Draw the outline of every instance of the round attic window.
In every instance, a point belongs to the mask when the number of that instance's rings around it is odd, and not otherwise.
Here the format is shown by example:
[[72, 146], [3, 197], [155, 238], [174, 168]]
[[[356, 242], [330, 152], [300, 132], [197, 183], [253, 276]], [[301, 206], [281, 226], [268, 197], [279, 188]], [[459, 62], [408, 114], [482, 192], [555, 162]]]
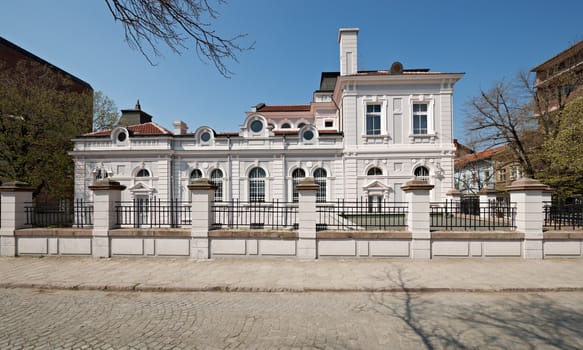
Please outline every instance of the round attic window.
[[117, 136], [117, 140], [120, 142], [124, 142], [126, 140], [127, 136], [125, 133], [126, 132], [120, 132]]
[[263, 125], [262, 121], [258, 120], [254, 120], [250, 125], [251, 130], [254, 132], [259, 132], [263, 129]]
[[203, 133], [202, 132], [201, 139], [204, 142], [208, 142], [211, 138], [211, 136], [209, 132], [208, 131]]
[[308, 130], [304, 132], [303, 137], [305, 140], [309, 141], [313, 139], [314, 137], [314, 133], [310, 130]]

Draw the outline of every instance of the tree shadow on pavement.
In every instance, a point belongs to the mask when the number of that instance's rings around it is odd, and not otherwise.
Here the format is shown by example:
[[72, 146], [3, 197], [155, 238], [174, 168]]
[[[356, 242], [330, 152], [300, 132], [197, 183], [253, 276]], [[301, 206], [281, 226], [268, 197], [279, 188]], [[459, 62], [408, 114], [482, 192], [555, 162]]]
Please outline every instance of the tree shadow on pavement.
[[412, 291], [402, 271], [387, 271], [387, 278], [403, 290], [398, 293], [373, 293], [370, 297], [376, 312], [402, 321], [401, 346], [430, 349], [473, 349], [492, 348], [515, 349], [534, 349], [543, 348], [572, 350], [583, 348], [583, 293], [570, 292], [558, 293], [499, 293], [441, 292], [437, 293]]

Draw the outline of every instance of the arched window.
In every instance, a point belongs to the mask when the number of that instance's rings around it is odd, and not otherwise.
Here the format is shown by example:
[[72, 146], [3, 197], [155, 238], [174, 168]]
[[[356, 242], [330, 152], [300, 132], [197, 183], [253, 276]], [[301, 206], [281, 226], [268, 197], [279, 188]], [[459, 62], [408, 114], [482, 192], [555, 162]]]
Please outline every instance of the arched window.
[[429, 172], [428, 168], [424, 166], [419, 166], [421, 167], [417, 167], [414, 172], [415, 178], [418, 180], [422, 180], [428, 182], [429, 182]]
[[249, 174], [249, 202], [265, 202], [265, 181], [266, 173], [262, 168], [256, 167], [251, 170]]
[[136, 177], [150, 177], [150, 172], [146, 169], [142, 169], [137, 172]]
[[292, 201], [294, 202], [298, 202], [299, 198], [299, 194], [296, 187], [300, 180], [301, 181], [304, 177], [305, 179], [305, 171], [300, 168], [296, 168], [292, 173]]
[[192, 180], [202, 178], [202, 171], [198, 169], [194, 169], [190, 174], [190, 179]]
[[326, 170], [322, 168], [319, 168], [314, 171], [314, 181], [320, 186], [316, 194], [316, 202], [320, 203], [325, 202], [326, 202], [327, 196], [327, 174]]
[[282, 124], [281, 128], [283, 129], [287, 129], [291, 128], [291, 125], [289, 123], [286, 123]]
[[369, 169], [367, 173], [367, 176], [379, 176], [383, 175], [381, 169], [377, 167], [373, 167]]
[[297, 127], [299, 129], [301, 129], [304, 125], [305, 127], [305, 123], [299, 123]]
[[210, 181], [210, 182], [214, 184], [216, 187], [214, 195], [214, 201], [217, 202], [221, 202], [223, 198], [223, 172], [219, 169], [215, 169], [211, 172]]

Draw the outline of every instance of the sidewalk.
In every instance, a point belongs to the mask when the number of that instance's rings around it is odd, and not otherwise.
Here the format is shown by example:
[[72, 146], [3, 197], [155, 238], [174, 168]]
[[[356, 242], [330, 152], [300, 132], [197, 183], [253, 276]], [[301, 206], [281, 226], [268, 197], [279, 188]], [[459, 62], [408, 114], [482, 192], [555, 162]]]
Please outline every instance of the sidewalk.
[[310, 260], [288, 259], [215, 259], [207, 260], [148, 258], [121, 258], [101, 259], [82, 257], [19, 257], [15, 258], [0, 258], [0, 288], [28, 288], [135, 291], [206, 291], [251, 292], [377, 291], [391, 292], [407, 290], [417, 292], [425, 291], [429, 292], [450, 291], [460, 292], [541, 291], [583, 291], [583, 261], [578, 259], [556, 259], [539, 261], [516, 259], [437, 259], [430, 261], [417, 261], [405, 259], [331, 259]]

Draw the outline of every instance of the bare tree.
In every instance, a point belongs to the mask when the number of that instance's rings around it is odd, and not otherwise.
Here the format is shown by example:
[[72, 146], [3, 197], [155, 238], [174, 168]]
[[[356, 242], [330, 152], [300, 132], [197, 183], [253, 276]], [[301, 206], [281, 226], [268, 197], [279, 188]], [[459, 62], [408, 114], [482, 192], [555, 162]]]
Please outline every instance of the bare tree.
[[529, 141], [537, 139], [531, 135], [537, 132], [536, 118], [532, 112], [529, 93], [517, 80], [510, 83], [500, 82], [488, 91], [481, 90], [479, 96], [475, 97], [467, 104], [466, 113], [467, 117], [466, 122], [469, 131], [473, 132], [478, 142], [488, 148], [498, 145], [507, 144], [526, 176], [532, 177], [534, 173], [533, 162], [531, 158], [531, 150], [533, 146]]
[[212, 21], [218, 20], [219, 14], [214, 7], [226, 2], [222, 0], [216, 0], [216, 4], [211, 4], [211, 0], [104, 0], [115, 20], [121, 22], [124, 28], [125, 39], [131, 47], [140, 51], [149, 62], [154, 65], [151, 55], [162, 56], [157, 44], [162, 41], [175, 53], [180, 54], [190, 46], [189, 42], [193, 41], [200, 59], [205, 58], [212, 62], [221, 75], [229, 77], [233, 74], [227, 65], [226, 59], [238, 62], [236, 53], [254, 48], [252, 44], [243, 48], [238, 42], [247, 34], [238, 34], [230, 38], [224, 37], [216, 33], [212, 26]]

